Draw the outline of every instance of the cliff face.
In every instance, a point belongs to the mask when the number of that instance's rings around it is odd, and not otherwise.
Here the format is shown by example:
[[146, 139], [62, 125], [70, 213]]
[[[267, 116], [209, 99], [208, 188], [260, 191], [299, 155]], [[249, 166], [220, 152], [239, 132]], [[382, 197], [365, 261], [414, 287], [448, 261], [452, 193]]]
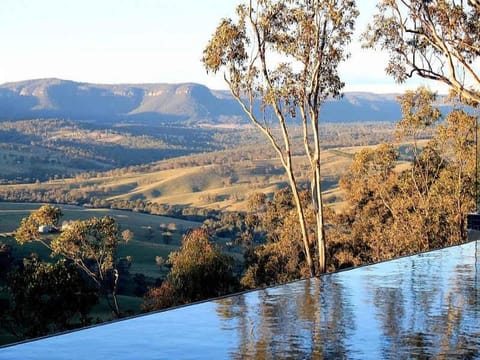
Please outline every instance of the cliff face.
[[[89, 120], [97, 122], [112, 122], [120, 120], [137, 121], [154, 121], [195, 124], [212, 124], [248, 122], [238, 105], [227, 91], [213, 91], [202, 85], [192, 83], [178, 84], [124, 84], [114, 85], [82, 83], [57, 79], [38, 79], [0, 85], [0, 120], [8, 120], [38, 118], [66, 118], [74, 120]], [[394, 121], [400, 119], [400, 109], [395, 99], [396, 95], [381, 95], [369, 93], [346, 93], [342, 99], [334, 99], [327, 101], [322, 111], [322, 121], [346, 122], [357, 121]]]

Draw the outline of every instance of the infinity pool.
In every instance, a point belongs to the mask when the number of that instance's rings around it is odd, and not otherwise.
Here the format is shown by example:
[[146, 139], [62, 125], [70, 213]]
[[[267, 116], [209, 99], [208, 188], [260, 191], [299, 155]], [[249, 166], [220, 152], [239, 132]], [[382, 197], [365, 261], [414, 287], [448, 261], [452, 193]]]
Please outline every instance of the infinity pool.
[[413, 256], [297, 282], [152, 314], [7, 347], [0, 349], [0, 359], [320, 359], [324, 358], [341, 359], [455, 358], [480, 359], [480, 243], [471, 242], [464, 245]]

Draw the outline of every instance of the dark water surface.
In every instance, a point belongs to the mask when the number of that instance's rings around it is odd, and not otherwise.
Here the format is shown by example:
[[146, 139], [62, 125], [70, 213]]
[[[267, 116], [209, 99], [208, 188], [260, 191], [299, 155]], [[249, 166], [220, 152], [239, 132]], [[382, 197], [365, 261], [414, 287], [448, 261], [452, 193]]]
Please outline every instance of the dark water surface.
[[0, 349], [0, 359], [323, 359], [401, 359], [405, 358], [426, 359], [480, 359], [480, 244], [475, 241], [468, 244], [324, 276], [319, 279], [308, 279], [284, 285], [126, 320]]

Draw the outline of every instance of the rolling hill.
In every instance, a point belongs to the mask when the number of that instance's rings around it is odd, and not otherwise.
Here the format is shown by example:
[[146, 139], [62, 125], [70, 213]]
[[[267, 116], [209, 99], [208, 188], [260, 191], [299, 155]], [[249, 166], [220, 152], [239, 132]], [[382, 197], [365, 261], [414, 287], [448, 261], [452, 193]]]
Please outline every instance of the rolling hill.
[[[42, 118], [61, 118], [75, 120], [88, 120], [98, 123], [109, 123], [123, 121], [137, 123], [163, 123], [179, 125], [214, 125], [248, 123], [248, 119], [244, 117], [240, 108], [228, 91], [216, 91], [199, 84], [190, 83], [176, 84], [94, 84], [50, 78], [0, 84], [0, 120], [12, 120]], [[328, 122], [379, 121], [397, 121], [400, 117], [400, 109], [394, 94], [346, 93], [342, 99], [329, 99], [322, 110], [322, 120]]]

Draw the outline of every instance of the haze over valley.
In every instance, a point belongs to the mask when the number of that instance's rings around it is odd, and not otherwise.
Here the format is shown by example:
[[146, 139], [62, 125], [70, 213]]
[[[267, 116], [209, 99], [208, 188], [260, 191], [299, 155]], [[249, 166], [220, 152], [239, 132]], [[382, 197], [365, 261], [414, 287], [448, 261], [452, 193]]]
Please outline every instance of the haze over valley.
[[[86, 172], [100, 172], [204, 153], [226, 150], [244, 155], [229, 157], [253, 160], [257, 146], [265, 147], [262, 160], [272, 161], [275, 156], [266, 145], [262, 136], [252, 126], [228, 91], [212, 90], [202, 85], [192, 83], [178, 84], [149, 84], [103, 85], [83, 83], [56, 79], [38, 79], [0, 85], [0, 146], [2, 150], [0, 176], [2, 183], [28, 183], [73, 177]], [[322, 111], [323, 146], [332, 147], [346, 145], [365, 145], [388, 140], [394, 122], [401, 116], [397, 96], [368, 93], [346, 93], [342, 99], [329, 99]], [[176, 161], [180, 163], [209, 164], [206, 160], [186, 160]], [[341, 124], [354, 123], [351, 127]], [[197, 190], [207, 191], [208, 187]], [[290, 123], [295, 126], [294, 118]]]
[[[57, 79], [41, 79], [9, 83], [0, 85], [0, 120], [17, 120], [41, 118], [56, 118], [76, 120], [88, 120], [96, 124], [110, 124], [122, 121], [137, 123], [181, 125], [207, 125], [214, 126], [224, 124], [228, 125], [249, 124], [248, 120], [228, 91], [212, 90], [203, 85], [192, 83], [170, 84], [138, 84], [112, 85], [83, 83]], [[400, 108], [396, 100], [398, 94], [381, 94], [352, 92], [346, 93], [342, 99], [328, 99], [322, 111], [322, 122], [395, 121], [401, 119]]]
[[[0, 85], [0, 146], [2, 150], [0, 175], [2, 184], [11, 184], [0, 189], [3, 200], [52, 202], [104, 206], [118, 206], [120, 200], [135, 201], [142, 200], [172, 206], [218, 209], [245, 209], [249, 194], [259, 191], [271, 193], [285, 186], [284, 174], [276, 155], [258, 132], [252, 127], [228, 92], [211, 90], [199, 84], [96, 85], [55, 79], [43, 79]], [[355, 146], [371, 145], [391, 139], [395, 120], [401, 115], [395, 96], [366, 93], [348, 93], [341, 99], [332, 99], [328, 101], [322, 114], [322, 143], [324, 147], [324, 174], [329, 201], [342, 202], [335, 185], [353, 157]], [[301, 134], [300, 129], [293, 131], [296, 146], [301, 149]], [[295, 119], [290, 124], [295, 129]]]

